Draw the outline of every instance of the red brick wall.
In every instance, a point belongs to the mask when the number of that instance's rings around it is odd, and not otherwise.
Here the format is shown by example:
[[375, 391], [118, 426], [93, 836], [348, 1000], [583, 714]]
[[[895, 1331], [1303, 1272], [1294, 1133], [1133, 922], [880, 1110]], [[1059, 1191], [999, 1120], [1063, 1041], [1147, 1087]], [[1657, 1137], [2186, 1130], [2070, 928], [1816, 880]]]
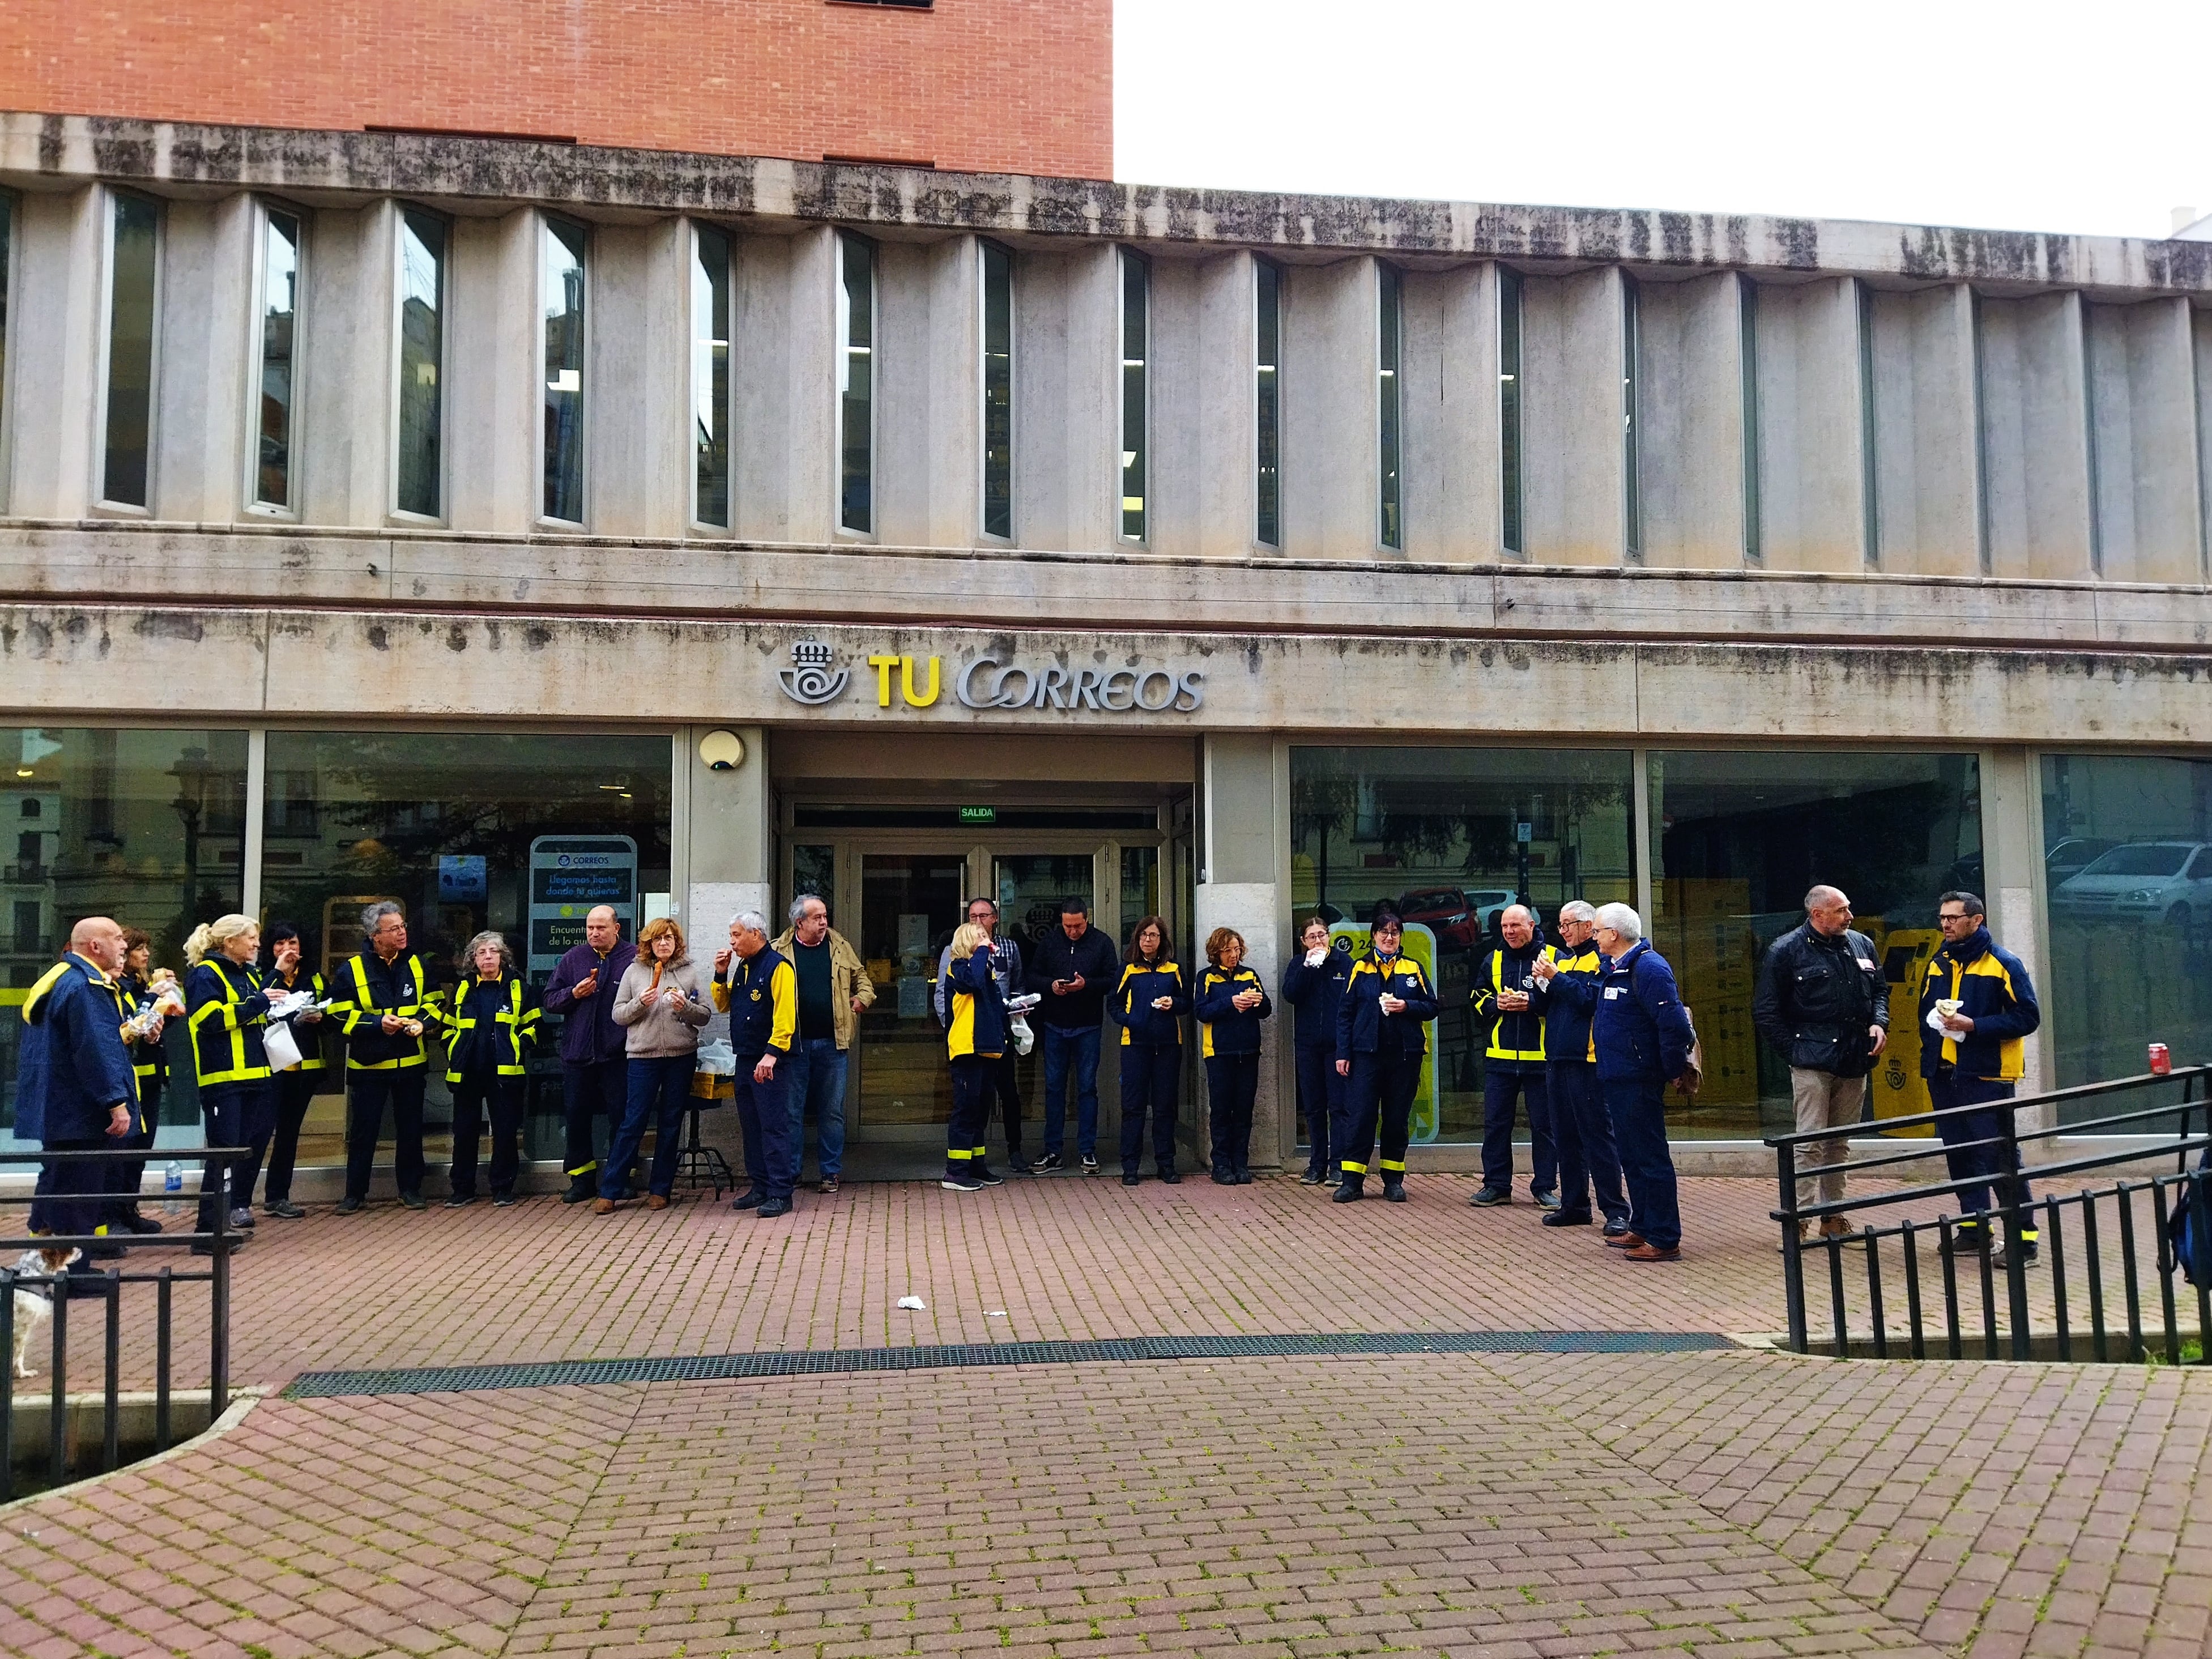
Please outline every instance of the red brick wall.
[[816, 160], [828, 155], [934, 161], [940, 168], [1111, 177], [1111, 0], [938, 0], [933, 11], [810, 0], [7, 0], [0, 5], [0, 108], [315, 129], [387, 125], [569, 136], [588, 143]]

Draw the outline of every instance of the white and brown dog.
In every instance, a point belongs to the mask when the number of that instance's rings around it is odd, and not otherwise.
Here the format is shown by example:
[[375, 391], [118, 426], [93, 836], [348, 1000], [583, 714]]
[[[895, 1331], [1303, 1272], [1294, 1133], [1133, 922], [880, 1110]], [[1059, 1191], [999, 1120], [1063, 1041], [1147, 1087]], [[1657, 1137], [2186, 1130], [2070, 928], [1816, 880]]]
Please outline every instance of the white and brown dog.
[[18, 1278], [13, 1290], [14, 1375], [20, 1378], [33, 1375], [26, 1360], [37, 1332], [52, 1316], [54, 1283], [27, 1284], [21, 1282], [24, 1277], [60, 1275], [82, 1254], [78, 1250], [33, 1249], [27, 1250], [12, 1264], [11, 1271]]

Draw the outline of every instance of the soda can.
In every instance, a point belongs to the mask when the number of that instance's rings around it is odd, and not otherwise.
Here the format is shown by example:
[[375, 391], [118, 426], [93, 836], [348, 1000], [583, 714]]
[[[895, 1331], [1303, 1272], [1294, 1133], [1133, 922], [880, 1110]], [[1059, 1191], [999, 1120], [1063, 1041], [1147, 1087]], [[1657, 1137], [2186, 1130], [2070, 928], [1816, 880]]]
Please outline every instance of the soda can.
[[2168, 1045], [2162, 1042], [2151, 1042], [2148, 1048], [2148, 1069], [2152, 1074], [2163, 1076], [2171, 1074], [2172, 1064]]

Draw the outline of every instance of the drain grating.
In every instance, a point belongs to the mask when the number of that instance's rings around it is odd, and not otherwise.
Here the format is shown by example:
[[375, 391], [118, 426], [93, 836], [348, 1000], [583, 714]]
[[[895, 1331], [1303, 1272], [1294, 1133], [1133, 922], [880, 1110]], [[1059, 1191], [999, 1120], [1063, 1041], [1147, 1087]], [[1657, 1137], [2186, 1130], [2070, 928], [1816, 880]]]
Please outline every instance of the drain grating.
[[540, 1362], [401, 1369], [319, 1371], [302, 1374], [283, 1393], [287, 1398], [319, 1398], [667, 1382], [706, 1381], [948, 1368], [1290, 1357], [1370, 1357], [1430, 1353], [1516, 1354], [1614, 1354], [1710, 1352], [1735, 1346], [1724, 1335], [1700, 1333], [1586, 1331], [1489, 1333], [1361, 1333], [1243, 1336], [1149, 1337], [1081, 1341], [1037, 1341]]

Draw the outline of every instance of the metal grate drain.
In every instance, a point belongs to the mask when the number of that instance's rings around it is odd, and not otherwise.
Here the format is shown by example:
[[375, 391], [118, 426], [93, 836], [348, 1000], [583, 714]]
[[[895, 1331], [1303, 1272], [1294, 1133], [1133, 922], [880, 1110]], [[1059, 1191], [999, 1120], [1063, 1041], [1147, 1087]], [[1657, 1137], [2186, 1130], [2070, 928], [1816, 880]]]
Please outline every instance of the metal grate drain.
[[1491, 1331], [1460, 1333], [1360, 1333], [1243, 1336], [1149, 1337], [1081, 1341], [1037, 1341], [561, 1361], [302, 1373], [283, 1393], [286, 1398], [322, 1398], [645, 1382], [705, 1381], [948, 1368], [1285, 1357], [1367, 1357], [1435, 1353], [1627, 1354], [1711, 1352], [1735, 1346], [1717, 1334], [1603, 1331], [1525, 1332]]

